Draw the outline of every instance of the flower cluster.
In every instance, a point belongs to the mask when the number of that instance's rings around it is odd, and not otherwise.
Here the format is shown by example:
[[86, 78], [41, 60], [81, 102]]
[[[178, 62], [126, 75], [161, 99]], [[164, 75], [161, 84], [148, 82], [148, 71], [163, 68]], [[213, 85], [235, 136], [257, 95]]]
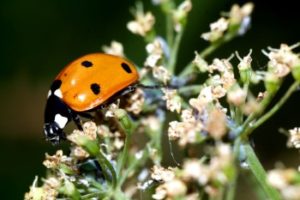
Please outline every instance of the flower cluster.
[[[268, 170], [267, 179], [268, 183], [279, 191], [281, 195], [284, 199], [291, 200], [295, 200], [300, 198], [300, 168], [299, 166], [297, 170], [293, 168], [276, 168], [269, 171]], [[300, 129], [296, 127], [288, 131], [289, 135], [288, 145], [289, 147], [293, 147], [298, 149], [300, 147], [299, 143], [300, 139]]]
[[149, 67], [152, 71], [152, 74], [154, 78], [164, 83], [165, 84], [170, 80], [171, 76], [169, 72], [163, 64], [162, 61], [165, 56], [166, 56], [167, 52], [164, 52], [163, 47], [164, 44], [162, 40], [158, 38], [157, 37], [154, 41], [146, 45], [146, 50], [148, 54], [148, 56], [144, 64], [145, 67]]
[[263, 51], [266, 56], [270, 59], [269, 64], [268, 62], [269, 71], [275, 75], [275, 76], [280, 78], [285, 76], [291, 72], [294, 68], [298, 68], [300, 65], [300, 56], [291, 51], [300, 45], [298, 44], [291, 46], [286, 45], [288, 44], [281, 44], [280, 48], [279, 49], [269, 48], [270, 52], [268, 53], [264, 51]]
[[[85, 190], [92, 189], [96, 190], [95, 181], [101, 182], [103, 179], [103, 175], [99, 174], [102, 170], [97, 161], [92, 155], [97, 153], [100, 149], [92, 145], [92, 142], [106, 138], [108, 144], [112, 144], [104, 150], [111, 154], [106, 157], [110, 157], [113, 153], [118, 151], [123, 147], [124, 143], [119, 132], [112, 133], [107, 126], [102, 125], [98, 126], [93, 122], [87, 122], [83, 124], [83, 130], [74, 130], [67, 138], [71, 143], [70, 151], [71, 149], [70, 155], [64, 155], [62, 150], [58, 150], [53, 156], [46, 153], [46, 157], [43, 163], [45, 167], [49, 169], [49, 176], [43, 180], [42, 186], [38, 187], [38, 180], [36, 177], [28, 193], [25, 194], [25, 199], [32, 199], [36, 200], [41, 199], [56, 199], [61, 196], [68, 196], [75, 199], [79, 199], [80, 195], [78, 188], [84, 189]], [[90, 173], [89, 178], [84, 176]]]
[[61, 185], [61, 181], [54, 177], [50, 177], [45, 180], [44, 179], [44, 184], [42, 187], [38, 187], [37, 184], [38, 179], [36, 177], [31, 187], [29, 192], [25, 194], [25, 198], [23, 199], [28, 200], [43, 199], [52, 200], [56, 199], [56, 198], [58, 194], [58, 189], [59, 189]]
[[233, 159], [230, 146], [225, 144], [221, 144], [221, 143], [216, 146], [216, 150], [209, 161], [194, 159], [188, 159], [184, 161], [182, 169], [176, 168], [170, 168], [166, 169], [162, 167], [156, 166], [153, 167], [151, 175], [152, 180], [159, 182], [159, 186], [156, 188], [155, 192], [152, 196], [153, 199], [173, 199], [183, 197], [194, 199], [199, 199], [198, 192], [194, 189], [198, 187], [203, 187], [204, 191], [210, 196], [214, 198], [221, 196], [219, 188], [225, 186], [232, 178], [232, 171], [230, 171], [235, 169], [230, 168]]
[[144, 13], [142, 9], [141, 11], [140, 9], [136, 11], [136, 13], [135, 17], [136, 17], [135, 21], [131, 21], [127, 24], [127, 28], [133, 33], [141, 36], [145, 36], [147, 34], [151, 31], [153, 26], [155, 23], [155, 19], [152, 13], [150, 12]]
[[270, 185], [279, 190], [283, 198], [287, 200], [295, 200], [300, 198], [300, 183], [299, 179], [300, 177], [300, 173], [298, 172], [294, 169], [275, 169], [270, 171], [269, 170], [267, 180]]
[[173, 13], [174, 24], [174, 28], [177, 32], [181, 31], [186, 22], [187, 16], [190, 11], [191, 11], [192, 7], [192, 5], [191, 0], [184, 0]]
[[169, 124], [168, 135], [170, 140], [178, 140], [178, 144], [181, 146], [185, 146], [188, 144], [196, 143], [196, 142], [201, 140], [202, 138], [200, 134], [203, 125], [202, 124], [200, 120], [197, 120], [193, 114], [191, 109], [186, 109], [182, 111], [181, 116], [182, 121], [171, 121]]
[[111, 46], [103, 46], [102, 48], [105, 53], [118, 56], [123, 57], [124, 57], [124, 49], [122, 44], [116, 41], [112, 41], [110, 45]]
[[223, 37], [225, 32], [227, 31], [231, 32], [231, 29], [235, 29], [235, 27], [239, 27], [237, 28], [239, 34], [244, 34], [248, 28], [249, 27], [250, 15], [252, 12], [253, 8], [253, 4], [251, 3], [247, 3], [241, 7], [237, 4], [233, 5], [230, 11], [227, 15], [229, 16], [227, 17], [222, 17], [215, 22], [210, 24], [210, 32], [204, 33], [201, 36], [203, 39], [211, 42], [215, 42]]

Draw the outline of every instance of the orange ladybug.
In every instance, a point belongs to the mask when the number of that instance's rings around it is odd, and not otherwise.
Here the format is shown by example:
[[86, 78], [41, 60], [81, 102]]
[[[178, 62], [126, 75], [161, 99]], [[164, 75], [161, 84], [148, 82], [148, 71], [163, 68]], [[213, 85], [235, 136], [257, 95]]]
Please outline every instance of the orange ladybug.
[[54, 144], [58, 144], [65, 136], [63, 130], [67, 123], [73, 120], [80, 130], [82, 129], [80, 121], [79, 115], [85, 115], [86, 112], [95, 110], [110, 102], [115, 97], [121, 96], [133, 91], [139, 78], [138, 72], [133, 64], [126, 59], [116, 56], [99, 53], [95, 53], [86, 55], [77, 59], [65, 67], [58, 75], [52, 84], [48, 93], [48, 97], [45, 110], [44, 131], [46, 139]]

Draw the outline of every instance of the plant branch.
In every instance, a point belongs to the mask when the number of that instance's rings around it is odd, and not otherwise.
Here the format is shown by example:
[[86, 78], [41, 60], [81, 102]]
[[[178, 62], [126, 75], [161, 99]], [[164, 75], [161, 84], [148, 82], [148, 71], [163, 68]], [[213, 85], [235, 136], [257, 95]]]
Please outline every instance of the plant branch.
[[184, 26], [182, 26], [181, 30], [177, 33], [175, 39], [174, 43], [172, 47], [171, 55], [170, 56], [170, 60], [168, 66], [168, 68], [171, 74], [174, 74], [176, 65], [177, 57], [178, 52], [180, 43], [184, 32]]
[[[235, 167], [234, 172], [233, 177], [231, 183], [228, 187], [228, 192], [227, 190], [226, 195], [225, 199], [228, 200], [234, 200], [236, 188], [237, 185], [238, 173], [237, 167]], [[234, 158], [237, 163], [238, 161], [239, 155], [241, 142], [240, 138], [237, 138], [234, 143], [233, 151], [234, 155]], [[238, 164], [234, 165], [236, 166]]]
[[173, 22], [172, 15], [171, 13], [167, 13], [166, 16], [166, 34], [167, 42], [170, 50], [172, 48], [173, 44], [173, 39], [174, 41], [173, 35], [174, 31], [173, 33]]
[[[295, 81], [289, 88], [280, 100], [266, 113], [253, 124], [251, 126], [251, 121], [254, 120], [256, 115], [254, 114], [248, 117], [249, 118], [245, 121], [243, 126], [245, 127], [244, 131], [241, 133], [241, 137], [245, 138], [272, 116], [280, 109], [292, 94], [297, 88], [299, 86], [299, 82]], [[262, 109], [264, 110], [269, 103], [273, 96], [272, 94], [264, 104]]]
[[267, 183], [266, 178], [266, 173], [263, 167], [257, 157], [254, 151], [250, 145], [248, 144], [250, 143], [244, 143], [243, 146], [244, 149], [246, 154], [246, 161], [249, 166], [249, 168], [258, 182], [261, 186], [264, 191], [269, 198], [270, 199], [275, 200], [279, 200], [281, 199], [280, 195], [277, 190], [276, 190]]
[[289, 88], [287, 91], [277, 104], [273, 106], [271, 110], [270, 110], [265, 114], [257, 121], [254, 123], [253, 128], [254, 129], [255, 129], [265, 122], [267, 120], [277, 112], [284, 104], [289, 98], [292, 94], [297, 88], [299, 86], [299, 82], [295, 81]]
[[[203, 59], [205, 58], [216, 50], [221, 46], [227, 42], [231, 41], [236, 35], [237, 32], [228, 32], [228, 33], [223, 36], [225, 37], [223, 37], [217, 41], [214, 42], [209, 45], [209, 46], [199, 53], [199, 54]], [[186, 67], [180, 72], [179, 76], [187, 75], [193, 71], [193, 64], [191, 60], [190, 64], [189, 62]]]

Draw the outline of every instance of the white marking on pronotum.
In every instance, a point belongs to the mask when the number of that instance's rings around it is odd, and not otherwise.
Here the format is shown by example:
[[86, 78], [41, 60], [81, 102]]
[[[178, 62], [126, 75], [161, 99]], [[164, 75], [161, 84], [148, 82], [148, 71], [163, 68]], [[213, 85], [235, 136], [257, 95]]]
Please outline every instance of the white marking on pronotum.
[[50, 97], [52, 93], [50, 89], [48, 92], [47, 98], [49, 98]]
[[60, 98], [62, 98], [62, 93], [60, 89], [58, 89], [54, 91], [54, 95]]
[[68, 121], [68, 118], [63, 116], [59, 114], [56, 114], [55, 117], [54, 121], [56, 122], [61, 129], [63, 129]]
[[80, 94], [79, 96], [78, 94], [78, 99], [83, 102], [85, 100], [86, 96], [85, 94]]

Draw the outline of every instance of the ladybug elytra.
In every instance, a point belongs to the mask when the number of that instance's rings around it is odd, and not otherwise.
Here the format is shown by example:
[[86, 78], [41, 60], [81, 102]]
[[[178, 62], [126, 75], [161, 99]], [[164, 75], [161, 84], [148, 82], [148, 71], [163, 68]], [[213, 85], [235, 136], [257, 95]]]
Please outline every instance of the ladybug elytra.
[[63, 130], [67, 123], [73, 120], [80, 130], [82, 129], [79, 116], [83, 115], [87, 112], [95, 110], [101, 107], [112, 99], [112, 97], [119, 96], [132, 91], [139, 78], [138, 73], [134, 65], [126, 59], [116, 56], [100, 53], [96, 53], [86, 55], [77, 59], [65, 67], [58, 75], [52, 84], [48, 93], [48, 97], [45, 111], [44, 132], [47, 140], [57, 145], [61, 140], [66, 138]]

